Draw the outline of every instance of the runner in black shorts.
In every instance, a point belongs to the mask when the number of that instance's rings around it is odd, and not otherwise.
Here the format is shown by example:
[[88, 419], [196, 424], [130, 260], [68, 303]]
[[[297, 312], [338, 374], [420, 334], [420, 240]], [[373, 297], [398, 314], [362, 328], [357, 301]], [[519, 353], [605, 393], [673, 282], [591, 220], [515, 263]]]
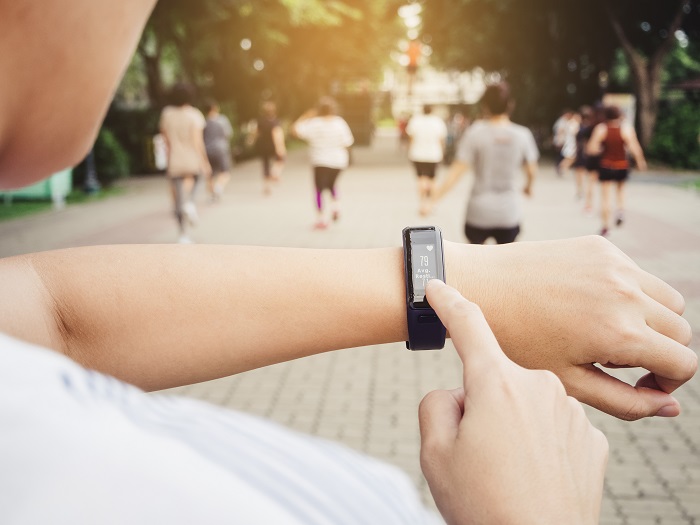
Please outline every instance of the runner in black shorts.
[[510, 228], [480, 228], [472, 226], [467, 223], [464, 227], [464, 232], [466, 237], [470, 244], [484, 244], [489, 238], [493, 237], [498, 244], [507, 244], [515, 241], [520, 232], [520, 225]]
[[267, 195], [271, 192], [271, 184], [280, 180], [281, 174], [284, 164], [286, 152], [284, 133], [280, 123], [277, 117], [276, 105], [270, 101], [266, 101], [262, 106], [262, 113], [257, 122], [256, 130], [254, 134], [251, 138], [251, 142], [255, 142], [257, 153], [262, 162], [263, 174], [263, 193]]
[[605, 110], [605, 121], [594, 128], [591, 138], [587, 146], [587, 152], [591, 154], [600, 154], [599, 178], [601, 189], [601, 209], [602, 227], [600, 231], [600, 236], [608, 236], [611, 220], [611, 212], [610, 193], [613, 186], [616, 190], [617, 209], [615, 215], [615, 224], [620, 227], [624, 221], [624, 210], [625, 206], [624, 187], [628, 176], [629, 168], [628, 151], [635, 158], [638, 168], [642, 170], [646, 169], [646, 161], [632, 125], [623, 122], [623, 116], [619, 108], [615, 106], [607, 106]]
[[438, 163], [426, 162], [420, 162], [414, 161], [413, 163], [418, 177], [427, 177], [434, 180]]
[[615, 169], [599, 167], [599, 181], [602, 182], [623, 182], [627, 180], [629, 173], [629, 169]]

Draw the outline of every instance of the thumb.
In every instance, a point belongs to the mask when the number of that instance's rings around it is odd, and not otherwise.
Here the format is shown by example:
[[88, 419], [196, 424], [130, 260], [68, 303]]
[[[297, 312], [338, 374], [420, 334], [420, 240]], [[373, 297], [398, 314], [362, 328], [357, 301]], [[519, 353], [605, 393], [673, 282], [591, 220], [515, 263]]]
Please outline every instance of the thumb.
[[456, 439], [464, 408], [464, 390], [460, 388], [452, 391], [438, 390], [430, 392], [424, 397], [419, 406], [419, 422], [422, 448], [426, 447], [431, 450], [441, 450], [450, 446]]
[[437, 279], [432, 279], [426, 287], [426, 295], [429, 303], [447, 329], [464, 366], [464, 373], [465, 389], [473, 379], [480, 377], [489, 377], [494, 373], [495, 367], [509, 362], [499, 345], [480, 309], [477, 305], [468, 301], [456, 290]]

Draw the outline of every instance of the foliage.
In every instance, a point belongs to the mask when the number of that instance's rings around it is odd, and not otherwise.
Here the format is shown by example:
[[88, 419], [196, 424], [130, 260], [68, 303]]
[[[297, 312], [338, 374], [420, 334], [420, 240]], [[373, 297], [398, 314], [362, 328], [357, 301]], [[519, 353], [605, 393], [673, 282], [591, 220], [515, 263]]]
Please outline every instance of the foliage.
[[[463, 70], [478, 67], [499, 72], [512, 83], [519, 102], [516, 110], [520, 118], [530, 122], [549, 121], [564, 107], [590, 103], [600, 96], [605, 87], [605, 81], [620, 43], [610, 21], [614, 15], [619, 20], [623, 30], [632, 47], [647, 56], [674, 35], [669, 35], [667, 29], [681, 0], [659, 2], [655, 0], [593, 0], [586, 2], [574, 0], [432, 0], [426, 3], [424, 30], [429, 37], [437, 58], [443, 65]], [[700, 0], [687, 0], [682, 27], [691, 41], [700, 38]]]
[[[111, 131], [104, 127], [100, 131], [94, 146], [94, 151], [96, 170], [98, 179], [103, 186], [108, 187], [119, 179], [127, 177], [130, 173], [129, 160], [129, 156]], [[87, 158], [75, 168], [73, 182], [75, 187], [81, 187], [85, 179]]]
[[158, 133], [158, 126], [160, 111], [149, 107], [142, 109], [128, 109], [113, 105], [110, 109], [105, 119], [104, 126], [109, 129], [126, 152], [129, 158], [129, 166], [132, 173], [141, 174], [150, 173], [156, 171], [153, 166], [149, 143], [154, 135]]
[[[272, 98], [278, 101], [282, 111], [298, 112], [321, 94], [327, 93], [335, 86], [361, 78], [376, 78], [397, 39], [396, 9], [402, 2], [398, 0], [259, 0], [254, 2], [250, 0], [161, 0], [157, 5], [147, 26], [138, 49], [152, 105], [159, 110], [166, 102], [167, 81], [163, 77], [164, 66], [177, 69], [177, 77], [198, 86], [203, 94], [234, 105], [233, 112], [245, 120], [256, 115], [261, 98]], [[245, 40], [249, 47], [240, 45]]]
[[657, 123], [656, 132], [648, 153], [650, 157], [669, 165], [680, 168], [698, 169], [700, 165], [700, 145], [698, 141], [700, 137], [700, 113], [697, 102], [684, 101], [670, 105], [666, 110], [661, 112]]

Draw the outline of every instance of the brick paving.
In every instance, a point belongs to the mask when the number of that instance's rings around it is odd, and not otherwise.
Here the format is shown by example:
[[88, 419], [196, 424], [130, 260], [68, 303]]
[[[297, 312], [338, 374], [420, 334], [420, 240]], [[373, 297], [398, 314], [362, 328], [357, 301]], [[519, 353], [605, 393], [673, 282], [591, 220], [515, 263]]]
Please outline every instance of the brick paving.
[[[173, 392], [263, 416], [300, 431], [336, 440], [401, 467], [414, 479], [429, 505], [431, 499], [418, 465], [419, 436], [415, 409], [423, 395], [433, 389], [459, 386], [461, 365], [449, 343], [444, 352], [410, 353], [399, 343], [334, 352], [179, 389]], [[258, 163], [250, 162], [239, 165], [220, 205], [208, 205], [201, 196], [201, 226], [192, 234], [196, 242], [314, 247], [373, 247], [399, 245], [402, 226], [425, 223], [417, 214], [415, 183], [409, 164], [396, 149], [394, 138], [379, 136], [373, 148], [355, 150], [355, 164], [341, 177], [342, 221], [327, 232], [312, 232], [313, 213], [310, 175], [303, 150], [291, 153], [283, 182], [270, 197], [263, 197]], [[700, 524], [700, 374], [676, 393], [684, 412], [679, 418], [623, 422], [591, 409], [586, 409], [594, 424], [607, 434], [611, 447], [601, 524]], [[0, 256], [71, 246], [113, 243], [147, 243], [174, 242], [176, 235], [165, 182], [159, 177], [129, 180], [123, 196], [0, 224]], [[629, 186], [629, 211], [626, 226], [612, 232], [611, 239], [643, 267], [668, 281], [686, 295], [686, 317], [694, 327], [693, 349], [700, 350], [700, 194], [659, 182], [669, 176], [633, 179]], [[594, 233], [598, 227], [597, 217], [584, 216], [575, 202], [572, 178], [558, 179], [550, 167], [543, 168], [532, 200], [527, 203], [522, 240], [563, 238]], [[428, 221], [440, 225], [449, 240], [463, 240], [461, 229], [468, 178], [463, 179]], [[618, 377], [634, 382], [639, 373], [630, 370], [617, 372]]]

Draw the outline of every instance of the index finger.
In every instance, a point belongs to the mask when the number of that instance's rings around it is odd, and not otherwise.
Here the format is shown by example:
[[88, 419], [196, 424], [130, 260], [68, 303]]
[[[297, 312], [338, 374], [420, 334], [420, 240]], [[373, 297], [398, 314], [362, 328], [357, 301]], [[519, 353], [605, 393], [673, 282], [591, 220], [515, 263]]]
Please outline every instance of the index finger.
[[648, 296], [660, 303], [677, 314], [682, 315], [685, 309], [685, 301], [681, 293], [661, 279], [649, 273], [642, 270], [639, 282], [643, 292]]
[[464, 379], [466, 388], [468, 376], [474, 377], [493, 371], [493, 367], [509, 361], [502, 351], [481, 310], [477, 305], [466, 300], [458, 291], [439, 280], [435, 279], [430, 281], [426, 287], [426, 296], [431, 306], [447, 329], [464, 366]]

